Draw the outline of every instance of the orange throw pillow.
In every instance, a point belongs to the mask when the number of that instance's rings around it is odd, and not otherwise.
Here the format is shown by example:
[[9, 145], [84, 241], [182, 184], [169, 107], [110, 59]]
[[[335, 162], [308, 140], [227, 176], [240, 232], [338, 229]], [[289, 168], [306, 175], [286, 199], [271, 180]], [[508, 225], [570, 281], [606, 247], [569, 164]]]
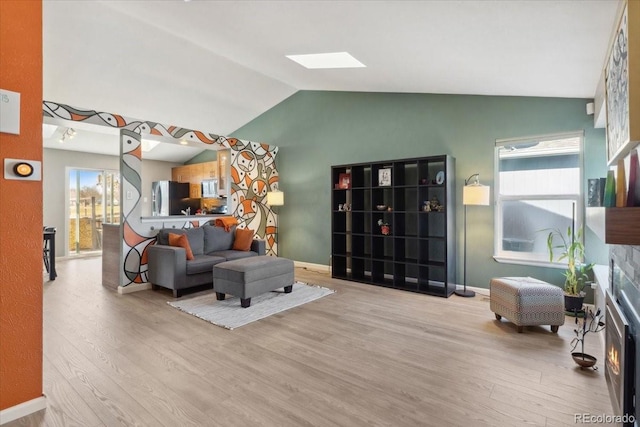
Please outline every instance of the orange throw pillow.
[[193, 260], [194, 256], [190, 247], [189, 242], [185, 234], [181, 234], [169, 233], [168, 235], [169, 245], [176, 247], [183, 247], [186, 252], [186, 260]]
[[254, 231], [250, 229], [244, 229], [238, 228], [237, 227], [233, 246], [233, 250], [245, 251], [249, 251], [251, 247], [252, 242], [254, 235]]

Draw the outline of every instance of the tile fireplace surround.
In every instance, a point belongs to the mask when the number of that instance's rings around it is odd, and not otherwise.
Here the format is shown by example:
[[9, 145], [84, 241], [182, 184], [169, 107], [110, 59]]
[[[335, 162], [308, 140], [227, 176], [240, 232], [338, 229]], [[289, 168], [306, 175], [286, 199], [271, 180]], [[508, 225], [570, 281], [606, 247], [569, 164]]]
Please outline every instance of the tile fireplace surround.
[[607, 306], [607, 319], [605, 353], [605, 369], [613, 407], [619, 415], [624, 415], [623, 408], [634, 417], [628, 417], [623, 426], [640, 426], [640, 404], [635, 402], [635, 390], [640, 389], [640, 371], [637, 367], [640, 357], [640, 305], [640, 246], [611, 245], [610, 250], [609, 287], [612, 297]]

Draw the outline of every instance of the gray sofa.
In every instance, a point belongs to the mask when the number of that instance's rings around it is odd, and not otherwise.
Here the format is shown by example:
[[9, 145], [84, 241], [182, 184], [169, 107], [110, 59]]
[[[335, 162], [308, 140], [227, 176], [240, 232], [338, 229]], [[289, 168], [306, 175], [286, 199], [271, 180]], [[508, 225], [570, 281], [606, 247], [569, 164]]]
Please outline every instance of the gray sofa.
[[[148, 276], [154, 290], [160, 287], [171, 289], [175, 298], [182, 296], [184, 290], [192, 288], [212, 288], [213, 284], [212, 270], [214, 265], [222, 262], [266, 254], [266, 241], [255, 238], [252, 242], [250, 251], [241, 251], [232, 249], [235, 236], [235, 226], [228, 233], [224, 228], [206, 224], [202, 226], [189, 229], [162, 229], [158, 231], [156, 243], [147, 248], [148, 264]], [[185, 248], [169, 246], [168, 233], [186, 234], [194, 256], [194, 260], [187, 260]]]

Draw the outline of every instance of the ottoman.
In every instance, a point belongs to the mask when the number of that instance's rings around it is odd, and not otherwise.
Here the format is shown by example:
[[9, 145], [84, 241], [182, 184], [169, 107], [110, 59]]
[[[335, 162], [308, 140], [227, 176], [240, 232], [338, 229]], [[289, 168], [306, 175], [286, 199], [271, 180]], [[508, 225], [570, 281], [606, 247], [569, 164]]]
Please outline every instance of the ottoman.
[[227, 293], [241, 298], [241, 307], [246, 308], [250, 306], [252, 297], [284, 287], [284, 293], [291, 293], [294, 280], [294, 264], [292, 260], [268, 256], [256, 256], [224, 262], [214, 265], [213, 270], [213, 283], [216, 294], [217, 300], [224, 300]]
[[559, 326], [564, 324], [565, 320], [564, 305], [564, 293], [561, 288], [530, 277], [504, 277], [490, 279], [490, 308], [495, 314], [497, 320], [505, 317], [517, 326], [518, 332], [522, 332], [524, 326], [539, 325], [550, 325], [552, 332], [557, 333]]

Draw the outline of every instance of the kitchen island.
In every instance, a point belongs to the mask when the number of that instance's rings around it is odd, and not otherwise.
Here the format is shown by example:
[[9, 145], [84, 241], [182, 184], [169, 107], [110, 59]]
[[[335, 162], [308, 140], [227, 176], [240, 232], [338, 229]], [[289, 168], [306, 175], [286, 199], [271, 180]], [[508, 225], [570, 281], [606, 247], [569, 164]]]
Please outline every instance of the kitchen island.
[[208, 220], [213, 219], [219, 217], [230, 216], [229, 214], [223, 213], [215, 213], [213, 214], [207, 214], [185, 215], [154, 216], [147, 216], [141, 217], [141, 222], [145, 223], [148, 222], [170, 222], [181, 221]]
[[229, 214], [221, 214], [218, 213], [214, 214], [181, 215], [157, 216], [140, 217], [140, 221], [145, 227], [149, 226], [149, 231], [153, 231], [162, 228], [186, 228], [197, 227], [203, 225], [209, 221], [215, 220], [215, 218], [229, 216]]

